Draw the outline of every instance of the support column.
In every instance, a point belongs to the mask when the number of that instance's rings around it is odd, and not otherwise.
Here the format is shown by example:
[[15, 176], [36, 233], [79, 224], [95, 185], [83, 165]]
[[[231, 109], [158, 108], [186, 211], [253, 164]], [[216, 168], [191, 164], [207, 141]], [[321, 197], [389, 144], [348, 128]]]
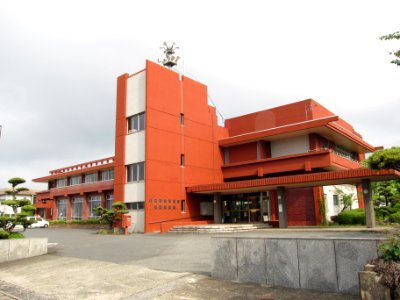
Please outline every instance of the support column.
[[214, 197], [213, 201], [214, 205], [214, 224], [221, 224], [222, 222], [222, 206], [221, 197], [220, 193], [214, 193]]
[[72, 220], [72, 197], [70, 196], [68, 196], [66, 197], [67, 201], [67, 211], [66, 220]]
[[279, 219], [279, 228], [287, 228], [288, 226], [287, 213], [287, 209], [285, 195], [285, 188], [283, 187], [278, 187], [277, 190], [278, 205]]
[[88, 201], [89, 200], [87, 194], [84, 193], [83, 196], [83, 204], [82, 202], [83, 208], [82, 206], [83, 214], [83, 220], [88, 220], [89, 216], [89, 212]]
[[370, 181], [369, 179], [366, 179], [362, 180], [362, 189], [364, 201], [364, 205], [366, 221], [366, 225], [368, 228], [372, 228], [376, 227], [375, 220], [375, 215], [372, 198], [372, 193]]

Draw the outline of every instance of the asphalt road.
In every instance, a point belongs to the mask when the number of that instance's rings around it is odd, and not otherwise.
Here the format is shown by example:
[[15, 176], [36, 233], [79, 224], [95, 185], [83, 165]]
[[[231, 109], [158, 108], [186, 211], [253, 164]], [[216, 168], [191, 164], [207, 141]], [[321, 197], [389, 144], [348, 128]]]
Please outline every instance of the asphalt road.
[[[173, 233], [153, 234], [111, 235], [102, 235], [96, 234], [96, 230], [81, 229], [39, 228], [37, 229], [29, 229], [24, 233], [28, 237], [47, 237], [50, 243], [58, 243], [54, 255], [103, 261], [121, 264], [145, 266], [154, 270], [181, 272], [188, 272], [198, 274], [210, 275], [211, 263], [210, 259], [211, 247], [211, 237], [218, 234], [179, 234]], [[289, 238], [303, 237], [314, 238], [324, 237], [347, 238], [357, 238], [380, 237], [385, 235], [380, 233], [346, 231], [348, 232], [336, 231], [329, 232], [314, 230], [305, 231], [287, 230], [268, 230], [249, 232], [219, 234], [219, 235], [230, 236], [284, 237]]]
[[[233, 299], [316, 300], [356, 300], [357, 296], [269, 286], [265, 285], [239, 283], [209, 278], [211, 263], [210, 259], [211, 237], [216, 234], [135, 234], [126, 236], [102, 235], [95, 234], [97, 230], [48, 228], [46, 229], [28, 229], [25, 233], [27, 237], [47, 237], [50, 243], [58, 243], [57, 247], [50, 249], [50, 254], [1, 264], [0, 273], [0, 299], [71, 300], [82, 299], [136, 299], [162, 300], [193, 299], [206, 299], [210, 300]], [[220, 234], [226, 236], [246, 236], [296, 238], [306, 237], [311, 238], [327, 237], [344, 238], [364, 238], [382, 236], [382, 234], [376, 233], [353, 231], [346, 232], [336, 231], [329, 232], [317, 230], [298, 231], [294, 230], [260, 230], [255, 232]]]

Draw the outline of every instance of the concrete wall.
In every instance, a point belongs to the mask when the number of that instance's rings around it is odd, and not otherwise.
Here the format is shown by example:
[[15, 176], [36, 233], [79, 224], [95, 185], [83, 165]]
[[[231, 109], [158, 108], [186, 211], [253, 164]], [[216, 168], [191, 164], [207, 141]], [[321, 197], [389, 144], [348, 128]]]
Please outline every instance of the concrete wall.
[[336, 292], [357, 295], [359, 290], [358, 272], [362, 270], [365, 264], [370, 260], [378, 256], [377, 239], [321, 239], [299, 238], [295, 239], [279, 238], [250, 238], [228, 237], [213, 237], [212, 242], [212, 277], [243, 282], [249, 282], [294, 288], [310, 289], [328, 292]]
[[271, 157], [278, 157], [288, 155], [298, 154], [303, 153], [307, 153], [309, 149], [309, 140], [308, 136], [300, 136], [296, 137], [292, 137], [287, 139], [272, 141], [271, 144]]
[[47, 254], [47, 250], [48, 238], [32, 238], [30, 239], [20, 239], [4, 240], [0, 240], [0, 263], [3, 262], [20, 259]]

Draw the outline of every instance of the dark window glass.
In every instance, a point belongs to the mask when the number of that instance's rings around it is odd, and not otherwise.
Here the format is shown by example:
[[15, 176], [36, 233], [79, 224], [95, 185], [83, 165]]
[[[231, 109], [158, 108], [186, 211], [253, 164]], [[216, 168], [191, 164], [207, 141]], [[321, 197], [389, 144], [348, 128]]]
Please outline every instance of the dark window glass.
[[130, 133], [140, 131], [145, 129], [145, 113], [139, 113], [141, 114], [134, 115], [130, 117], [127, 118], [128, 124], [128, 132]]
[[131, 182], [140, 181], [144, 180], [144, 162], [142, 162], [133, 164], [127, 166], [127, 182]]
[[185, 200], [182, 200], [181, 203], [181, 212], [185, 212], [186, 208], [185, 205]]

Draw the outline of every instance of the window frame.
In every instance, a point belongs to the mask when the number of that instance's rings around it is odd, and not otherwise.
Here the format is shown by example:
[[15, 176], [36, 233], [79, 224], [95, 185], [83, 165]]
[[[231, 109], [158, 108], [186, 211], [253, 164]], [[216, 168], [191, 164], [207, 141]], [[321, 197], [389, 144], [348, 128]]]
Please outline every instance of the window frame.
[[145, 163], [144, 161], [142, 162], [135, 163], [127, 165], [126, 166], [126, 181], [127, 183], [136, 182], [141, 182], [145, 180]]
[[127, 130], [128, 134], [130, 134], [138, 132], [145, 130], [146, 125], [146, 121], [145, 112], [140, 112], [142, 113], [135, 114], [131, 116], [127, 117]]

